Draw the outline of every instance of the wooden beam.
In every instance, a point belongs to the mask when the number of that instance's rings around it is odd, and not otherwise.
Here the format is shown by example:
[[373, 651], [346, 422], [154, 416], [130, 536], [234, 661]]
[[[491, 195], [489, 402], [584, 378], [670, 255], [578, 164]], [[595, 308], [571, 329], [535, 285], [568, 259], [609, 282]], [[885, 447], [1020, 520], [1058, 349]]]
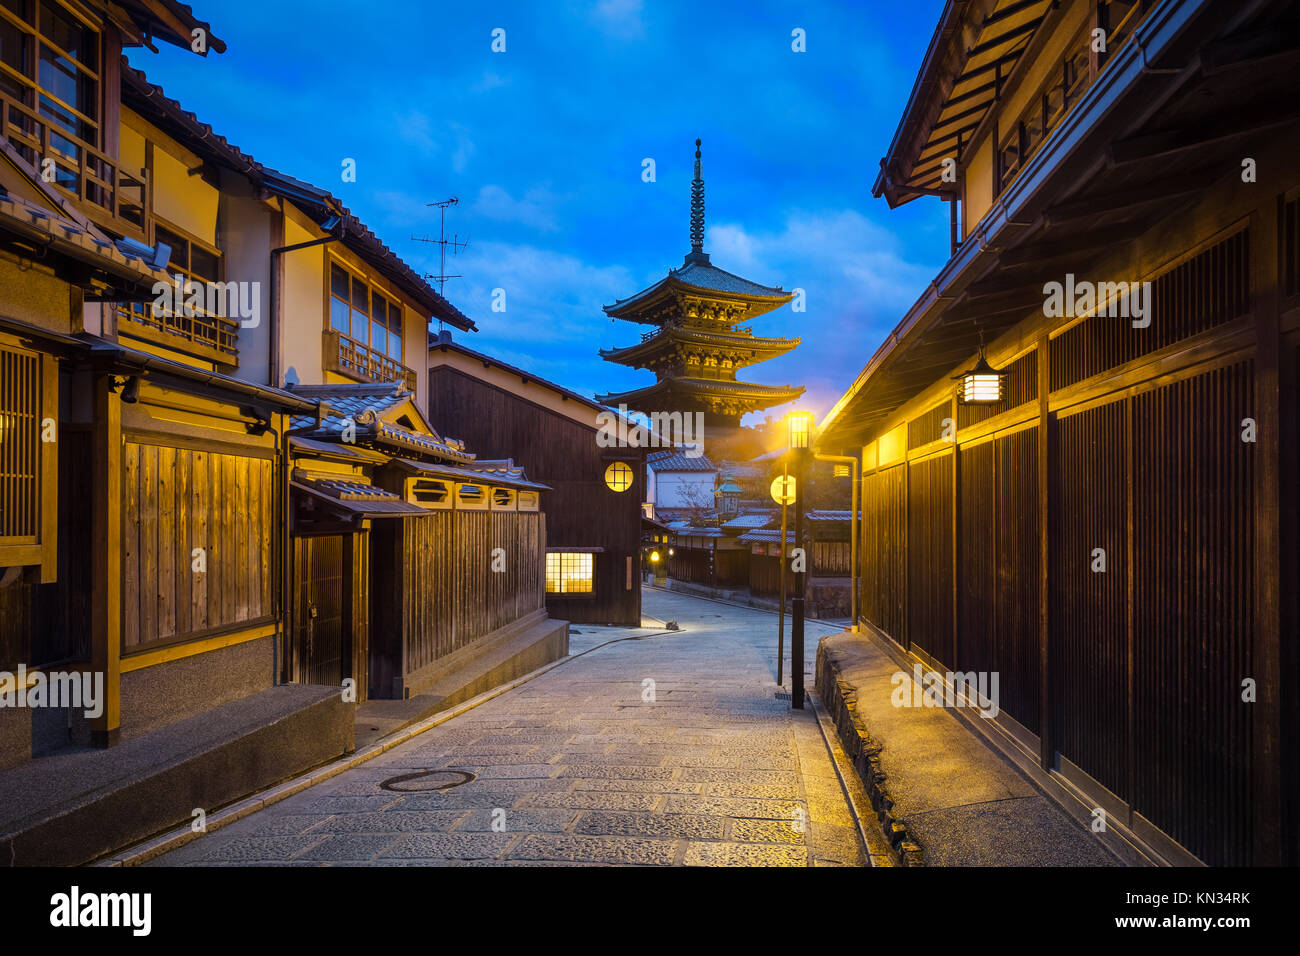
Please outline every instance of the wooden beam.
[[1125, 223], [1122, 227], [1107, 227], [1077, 234], [1069, 238], [1047, 242], [1033, 243], [1003, 252], [999, 257], [999, 267], [1004, 268], [1033, 264], [1043, 264], [1062, 258], [1081, 258], [1099, 251], [1113, 248], [1131, 240], [1150, 227], [1150, 222]]
[[1216, 177], [1181, 175], [1174, 177], [1166, 177], [1143, 186], [1059, 204], [1050, 208], [1042, 214], [1047, 228], [1063, 226], [1100, 215], [1106, 215], [1139, 209], [1153, 204], [1171, 202], [1176, 200], [1194, 198]]
[[93, 384], [94, 422], [91, 467], [94, 473], [92, 511], [91, 559], [92, 569], [91, 655], [93, 672], [103, 676], [103, 713], [92, 721], [92, 741], [95, 746], [106, 747], [116, 744], [120, 729], [120, 682], [122, 591], [122, 455], [121, 402], [113, 387], [114, 380], [111, 374], [96, 374]]
[[1115, 141], [1107, 150], [1107, 167], [1111, 168], [1158, 159], [1164, 159], [1182, 153], [1254, 133], [1258, 133], [1300, 121], [1300, 112], [1280, 112], [1274, 111], [1259, 115], [1239, 114], [1222, 121], [1203, 119], [1197, 127], [1143, 134]]

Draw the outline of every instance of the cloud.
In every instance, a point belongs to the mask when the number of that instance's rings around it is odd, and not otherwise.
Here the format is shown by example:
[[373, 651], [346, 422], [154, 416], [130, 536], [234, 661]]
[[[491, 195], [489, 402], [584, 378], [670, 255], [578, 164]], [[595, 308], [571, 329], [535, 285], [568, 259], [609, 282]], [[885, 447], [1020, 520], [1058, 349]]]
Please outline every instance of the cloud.
[[642, 20], [643, 5], [642, 0], [599, 0], [592, 11], [592, 19], [603, 32], [617, 37], [630, 38], [640, 36], [644, 31], [644, 24]]
[[552, 232], [558, 228], [551, 209], [555, 201], [554, 195], [545, 187], [535, 187], [528, 190], [521, 199], [516, 200], [502, 187], [490, 184], [482, 187], [471, 211], [475, 214], [491, 219], [522, 224], [541, 231]]

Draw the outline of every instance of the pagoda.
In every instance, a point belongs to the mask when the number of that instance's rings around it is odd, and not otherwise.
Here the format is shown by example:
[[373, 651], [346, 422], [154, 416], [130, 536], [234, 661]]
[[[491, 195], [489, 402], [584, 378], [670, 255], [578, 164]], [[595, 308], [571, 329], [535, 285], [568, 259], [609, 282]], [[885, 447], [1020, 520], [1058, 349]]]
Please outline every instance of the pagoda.
[[641, 389], [595, 396], [598, 402], [613, 406], [622, 404], [642, 414], [703, 412], [707, 431], [736, 430], [745, 413], [793, 401], [803, 393], [803, 387], [761, 385], [736, 379], [737, 370], [786, 353], [799, 345], [799, 338], [765, 338], [755, 336], [750, 326], [740, 324], [788, 303], [793, 297], [778, 287], [765, 287], [715, 267], [704, 250], [704, 185], [701, 175], [701, 141], [697, 139], [691, 197], [690, 235], [691, 250], [680, 267], [641, 292], [602, 308], [610, 317], [653, 327], [636, 345], [599, 351], [606, 361], [653, 371], [658, 381]]

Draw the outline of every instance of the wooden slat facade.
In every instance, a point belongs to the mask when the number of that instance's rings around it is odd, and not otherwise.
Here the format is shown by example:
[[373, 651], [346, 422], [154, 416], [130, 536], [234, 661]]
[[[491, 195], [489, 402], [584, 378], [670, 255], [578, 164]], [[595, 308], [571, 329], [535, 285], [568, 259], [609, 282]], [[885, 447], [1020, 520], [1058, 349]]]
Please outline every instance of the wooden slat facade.
[[[272, 460], [127, 440], [123, 454], [123, 648], [128, 651], [267, 620], [273, 617], [271, 538], [277, 519], [272, 507], [274, 466]], [[195, 571], [197, 559], [206, 563], [206, 571]]]
[[[542, 513], [435, 511], [426, 516], [375, 521], [371, 531], [371, 696], [392, 697], [401, 683], [482, 637], [546, 607], [544, 586], [546, 518]], [[492, 572], [492, 550], [503, 548], [507, 570]]]

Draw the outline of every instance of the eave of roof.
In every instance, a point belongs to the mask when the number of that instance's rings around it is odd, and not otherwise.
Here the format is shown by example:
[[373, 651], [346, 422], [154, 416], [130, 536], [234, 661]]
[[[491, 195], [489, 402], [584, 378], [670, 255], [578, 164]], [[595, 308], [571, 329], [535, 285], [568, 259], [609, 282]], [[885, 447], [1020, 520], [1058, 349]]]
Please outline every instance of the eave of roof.
[[[921, 155], [940, 144], [975, 132], [999, 96], [998, 77], [1005, 81], [1032, 40], [1048, 13], [1057, 8], [1051, 0], [948, 0], [928, 47], [903, 114], [873, 186], [873, 196], [884, 196], [894, 208], [929, 192], [942, 192], [941, 163], [919, 170]], [[938, 154], [924, 159], [929, 164], [942, 157]], [[943, 136], [935, 140], [935, 130], [945, 128]], [[994, 80], [986, 80], [989, 69], [994, 68]], [[972, 83], [970, 89], [958, 91], [964, 82]], [[946, 129], [957, 123], [964, 124], [952, 130]], [[954, 142], [951, 155], [958, 155]]]
[[636, 361], [638, 356], [645, 356], [657, 353], [666, 347], [680, 342], [723, 346], [742, 351], [751, 351], [771, 357], [785, 353], [797, 347], [801, 343], [801, 338], [764, 338], [741, 332], [715, 332], [679, 327], [664, 327], [652, 337], [636, 344], [620, 348], [599, 350], [600, 357], [621, 364], [628, 364]]
[[[602, 308], [611, 317], [635, 321], [641, 310], [668, 296], [678, 293], [743, 303], [749, 306], [744, 319], [761, 315], [790, 301], [794, 296], [777, 287], [766, 287], [713, 266], [700, 267], [688, 265], [680, 269], [671, 271], [662, 279], [643, 290]], [[733, 289], [719, 288], [690, 281], [696, 278], [728, 282], [738, 287]], [[727, 278], [724, 280], [714, 279], [715, 275]]]
[[[900, 356], [907, 355], [925, 333], [933, 328], [976, 278], [998, 265], [1000, 258], [1028, 233], [1050, 233], [1050, 222], [1041, 215], [1048, 196], [1060, 180], [1070, 179], [1070, 188], [1087, 186], [1068, 166], [1084, 167], [1087, 157], [1076, 158], [1104, 118], [1108, 121], [1121, 104], [1134, 103], [1134, 98], [1125, 99], [1142, 81], [1159, 82], [1162, 74], [1151, 66], [1178, 49], [1186, 30], [1204, 11], [1213, 9], [1213, 0], [1168, 0], [1152, 10], [1083, 96], [1040, 146], [931, 283], [873, 355], [851, 385], [824, 418], [815, 440], [819, 448], [844, 447], [868, 436], [862, 425], [843, 423], [853, 409], [865, 404], [878, 418], [907, 399], [894, 396], [886, 403], [871, 404], [868, 394]], [[974, 327], [969, 330], [970, 352], [975, 349]]]
[[726, 381], [666, 376], [655, 383], [644, 388], [621, 393], [614, 393], [598, 396], [596, 400], [610, 403], [617, 402], [629, 404], [636, 400], [666, 396], [678, 391], [688, 395], [727, 394], [740, 398], [781, 401], [793, 400], [804, 393], [803, 387], [783, 386], [769, 386], [736, 381]]

